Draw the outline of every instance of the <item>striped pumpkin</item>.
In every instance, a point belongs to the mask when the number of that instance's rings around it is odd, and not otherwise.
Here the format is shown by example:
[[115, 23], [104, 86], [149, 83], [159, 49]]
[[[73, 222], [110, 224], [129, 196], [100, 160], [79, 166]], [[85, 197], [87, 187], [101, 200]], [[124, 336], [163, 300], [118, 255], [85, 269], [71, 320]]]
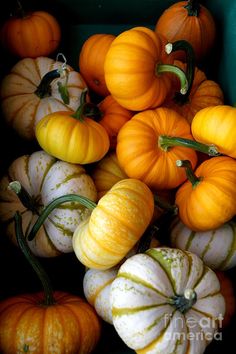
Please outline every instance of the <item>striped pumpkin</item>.
[[232, 220], [219, 228], [214, 230], [203, 232], [196, 232], [191, 230], [180, 221], [178, 220], [171, 226], [171, 244], [173, 247], [192, 252], [199, 256], [204, 262], [208, 266], [213, 269], [220, 270], [226, 270], [236, 266], [236, 222]]
[[[28, 234], [42, 209], [57, 197], [73, 193], [82, 195], [96, 202], [97, 192], [92, 179], [80, 165], [71, 164], [57, 160], [43, 151], [37, 151], [30, 155], [24, 155], [16, 159], [10, 166], [7, 173], [0, 181], [0, 220], [6, 224], [6, 233], [13, 242], [16, 243], [14, 221], [13, 217], [17, 210], [22, 214], [22, 221], [24, 234]], [[89, 210], [79, 204], [67, 203], [53, 210], [32, 241], [28, 243], [35, 256], [50, 257], [56, 256], [62, 253], [72, 252], [72, 236], [75, 229], [81, 221], [87, 218], [90, 214]], [[33, 203], [35, 210], [25, 207], [14, 192], [8, 189], [9, 183], [18, 180], [32, 198]]]
[[112, 310], [113, 324], [119, 335], [125, 343], [139, 354], [155, 354], [190, 353], [198, 354], [203, 353], [206, 347], [211, 341], [217, 328], [219, 317], [224, 316], [225, 308], [225, 302], [220, 290], [220, 283], [215, 273], [203, 263], [199, 257], [191, 253], [176, 249], [163, 247], [150, 249], [143, 254], [134, 255], [125, 261], [120, 268], [117, 276], [111, 286], [111, 294], [110, 298]]

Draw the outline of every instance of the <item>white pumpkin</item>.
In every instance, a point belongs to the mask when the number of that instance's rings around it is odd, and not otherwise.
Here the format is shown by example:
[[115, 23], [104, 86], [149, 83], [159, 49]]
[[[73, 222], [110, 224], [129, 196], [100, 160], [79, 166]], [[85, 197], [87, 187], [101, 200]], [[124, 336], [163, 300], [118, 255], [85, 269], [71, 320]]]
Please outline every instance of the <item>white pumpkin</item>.
[[[7, 123], [22, 137], [28, 139], [35, 139], [35, 128], [37, 123], [46, 115], [53, 112], [60, 111], [76, 110], [80, 103], [81, 92], [86, 86], [85, 82], [81, 75], [68, 65], [64, 65], [66, 70], [60, 70], [64, 67], [62, 62], [45, 57], [40, 57], [36, 58], [25, 58], [17, 62], [6, 76], [2, 80], [0, 88], [1, 106], [3, 115]], [[44, 76], [50, 72], [58, 70], [62, 73], [61, 77], [53, 79], [47, 88], [44, 84], [43, 89], [39, 90], [40, 85]], [[58, 84], [66, 85], [68, 91], [69, 103], [64, 103], [63, 98], [60, 93], [58, 88]], [[51, 74], [52, 77], [56, 76]]]
[[[23, 233], [27, 236], [43, 208], [56, 198], [68, 194], [75, 194], [84, 196], [95, 202], [97, 198], [97, 192], [92, 179], [80, 165], [70, 164], [56, 159], [43, 151], [37, 151], [30, 155], [24, 155], [16, 159], [10, 166], [7, 173], [0, 181], [0, 220], [6, 224], [6, 233], [13, 242], [16, 243], [15, 230], [14, 215], [16, 211], [20, 212], [22, 216]], [[87, 218], [90, 214], [90, 210], [78, 203], [68, 202], [61, 205], [52, 211], [32, 241], [29, 241], [29, 246], [35, 255], [45, 257], [51, 257], [56, 256], [62, 253], [73, 252], [72, 239], [73, 233], [80, 222]], [[14, 192], [8, 188], [10, 182], [18, 181], [32, 198], [34, 210], [25, 207]]]
[[196, 232], [191, 230], [180, 221], [178, 219], [171, 228], [170, 237], [171, 235], [171, 246], [194, 253], [200, 257], [206, 265], [215, 270], [226, 270], [236, 266], [236, 222], [232, 220], [232, 221], [226, 223], [219, 228], [211, 231], [203, 232]]
[[225, 301], [220, 292], [220, 283], [214, 272], [204, 264], [199, 257], [191, 253], [176, 249], [164, 247], [150, 249], [143, 254], [138, 254], [129, 258], [121, 265], [116, 278], [112, 283], [110, 293], [110, 299], [112, 311], [113, 324], [119, 335], [126, 344], [140, 354], [199, 354], [204, 352], [206, 347], [212, 340], [217, 329], [219, 319], [224, 316], [225, 308]]

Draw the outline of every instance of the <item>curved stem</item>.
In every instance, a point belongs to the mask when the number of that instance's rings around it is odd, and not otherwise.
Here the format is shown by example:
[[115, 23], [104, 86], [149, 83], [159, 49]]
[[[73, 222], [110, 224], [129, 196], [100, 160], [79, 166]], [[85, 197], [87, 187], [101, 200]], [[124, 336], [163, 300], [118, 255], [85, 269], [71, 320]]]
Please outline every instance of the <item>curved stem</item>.
[[184, 94], [187, 92], [188, 88], [188, 82], [185, 74], [183, 70], [178, 67], [174, 65], [168, 64], [157, 64], [155, 72], [157, 76], [158, 75], [162, 73], [172, 73], [176, 75], [179, 78], [181, 87], [180, 89], [180, 93], [183, 94]]
[[39, 85], [35, 91], [34, 93], [41, 99], [45, 97], [50, 97], [51, 95], [51, 87], [50, 85], [53, 80], [60, 77], [61, 75], [61, 74], [60, 70], [56, 69], [45, 74], [42, 79]]
[[101, 112], [96, 104], [90, 102], [86, 102], [86, 98], [88, 91], [88, 90], [86, 87], [82, 92], [80, 98], [80, 104], [78, 108], [75, 113], [74, 112], [71, 116], [78, 120], [83, 121], [85, 117], [91, 117], [98, 121], [102, 118], [102, 112]]
[[158, 144], [163, 151], [168, 151], [171, 147], [176, 146], [180, 146], [190, 148], [209, 155], [210, 156], [219, 156], [220, 154], [216, 146], [212, 144], [213, 145], [209, 145], [205, 144], [189, 139], [187, 139], [179, 137], [174, 137], [170, 136], [160, 135], [158, 139]]
[[15, 222], [15, 228], [16, 236], [19, 247], [27, 260], [36, 273], [41, 282], [42, 285], [44, 290], [44, 299], [43, 304], [47, 306], [54, 305], [55, 301], [53, 297], [53, 292], [51, 284], [47, 274], [36, 257], [34, 256], [29, 247], [23, 233], [22, 226], [22, 220], [21, 216], [18, 211], [14, 216]]
[[178, 213], [178, 206], [174, 204], [175, 205], [173, 205], [169, 203], [165, 200], [164, 199], [159, 197], [158, 195], [154, 194], [154, 201], [155, 205], [159, 207], [167, 212], [169, 212], [173, 214], [173, 215], [177, 215]]
[[38, 214], [38, 210], [35, 204], [35, 203], [34, 199], [30, 196], [26, 189], [21, 185], [19, 181], [14, 181], [9, 183], [8, 188], [16, 193], [21, 202], [26, 208], [27, 209], [31, 210], [34, 214]]
[[194, 304], [195, 304], [197, 300], [197, 296], [196, 292], [192, 289], [186, 289], [183, 295], [176, 295], [169, 299], [169, 303], [174, 306], [177, 310], [184, 314], [185, 313], [190, 309], [191, 309]]
[[41, 226], [42, 226], [44, 222], [51, 212], [60, 205], [67, 202], [77, 202], [83, 205], [87, 208], [89, 209], [93, 209], [97, 206], [94, 202], [87, 198], [86, 197], [74, 194], [69, 194], [57, 198], [55, 199], [45, 207], [35, 223], [28, 235], [28, 239], [29, 241], [33, 240]]
[[186, 174], [188, 179], [191, 183], [194, 189], [201, 181], [201, 178], [195, 175], [190, 162], [189, 160], [177, 160], [176, 163], [177, 166], [180, 167], [184, 167], [186, 171]]
[[194, 16], [198, 17], [199, 15], [200, 9], [200, 5], [198, 0], [188, 0], [188, 2], [186, 6], [183, 7], [186, 8], [188, 12], [188, 16]]

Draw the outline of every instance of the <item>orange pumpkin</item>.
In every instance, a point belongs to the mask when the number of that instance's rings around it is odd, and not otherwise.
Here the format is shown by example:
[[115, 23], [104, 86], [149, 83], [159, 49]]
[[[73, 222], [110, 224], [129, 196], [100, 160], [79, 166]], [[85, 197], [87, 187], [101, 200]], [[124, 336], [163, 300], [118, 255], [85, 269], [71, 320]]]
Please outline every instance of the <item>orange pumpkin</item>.
[[144, 27], [135, 27], [123, 32], [116, 37], [111, 44], [106, 56], [104, 67], [105, 79], [108, 89], [117, 102], [125, 108], [135, 111], [139, 111], [160, 106], [164, 101], [171, 88], [170, 78], [168, 73], [173, 70], [181, 79], [183, 91], [185, 92], [187, 83], [185, 75], [182, 70], [171, 65], [166, 65], [173, 63], [172, 55], [168, 55], [165, 50], [167, 40], [161, 35], [156, 34], [151, 29]]
[[99, 109], [101, 114], [102, 119], [98, 121], [106, 130], [109, 136], [110, 142], [110, 148], [113, 149], [116, 147], [117, 141], [117, 135], [121, 127], [129, 120], [130, 120], [133, 115], [133, 113], [120, 105], [111, 95], [108, 95], [105, 99], [100, 102], [98, 106]]
[[117, 156], [119, 163], [125, 172], [130, 177], [140, 179], [150, 187], [156, 189], [171, 189], [180, 185], [186, 178], [185, 172], [177, 167], [175, 163], [181, 156], [185, 159], [190, 159], [193, 167], [195, 167], [197, 160], [196, 152], [192, 149], [179, 146], [170, 146], [164, 144], [163, 141], [166, 137], [179, 137], [188, 139], [192, 139], [189, 123], [184, 118], [174, 111], [170, 109], [161, 107], [153, 110], [148, 110], [135, 114], [120, 130], [117, 139]]
[[188, 163], [184, 161], [177, 161], [178, 166], [186, 168], [189, 180], [187, 181], [177, 190], [175, 202], [179, 209], [179, 217], [184, 224], [192, 230], [197, 231], [206, 231], [215, 229], [221, 226], [232, 218], [236, 213], [236, 161], [228, 156], [220, 156], [210, 158], [197, 167], [196, 171], [193, 173]]
[[[212, 48], [215, 40], [216, 30], [215, 22], [213, 17], [207, 8], [202, 5], [196, 0], [189, 0], [187, 1], [180, 1], [167, 8], [158, 19], [155, 27], [155, 31], [164, 35], [171, 42], [182, 39], [187, 40], [193, 47], [197, 60], [200, 60]], [[182, 60], [185, 58], [183, 52], [179, 52], [175, 57]]]
[[84, 78], [89, 88], [99, 95], [104, 96], [108, 96], [109, 92], [107, 88], [104, 76], [104, 63], [107, 52], [115, 36], [111, 34], [94, 34], [89, 37], [84, 43], [81, 49], [79, 56], [79, 64], [80, 72]]
[[36, 11], [29, 13], [24, 13], [21, 11], [21, 17], [11, 17], [3, 24], [0, 35], [1, 41], [4, 47], [6, 47], [12, 54], [22, 58], [35, 58], [41, 56], [47, 56], [53, 53], [58, 48], [61, 38], [61, 31], [59, 23], [55, 17], [46, 11]]

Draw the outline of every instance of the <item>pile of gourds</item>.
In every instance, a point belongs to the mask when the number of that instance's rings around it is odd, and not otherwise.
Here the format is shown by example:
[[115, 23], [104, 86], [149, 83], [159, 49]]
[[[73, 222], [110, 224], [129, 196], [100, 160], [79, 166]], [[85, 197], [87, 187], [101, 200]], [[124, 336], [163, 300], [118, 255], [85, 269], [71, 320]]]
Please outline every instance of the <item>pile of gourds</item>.
[[[55, 61], [49, 55], [55, 54], [56, 44], [48, 52], [42, 44], [42, 51], [24, 51], [24, 46], [13, 46], [14, 19], [3, 27], [1, 36], [8, 49], [20, 58], [0, 83], [0, 97], [2, 114], [6, 124], [24, 141], [37, 143], [37, 151], [15, 158], [0, 181], [0, 219], [10, 240], [21, 249], [36, 270], [44, 286], [44, 293], [22, 295], [0, 301], [0, 352], [7, 354], [19, 352], [40, 353], [91, 353], [97, 345], [101, 334], [101, 319], [113, 325], [121, 339], [130, 348], [141, 354], [202, 353], [220, 328], [222, 318], [227, 316], [229, 322], [234, 313], [235, 303], [233, 292], [225, 292], [222, 283], [230, 281], [224, 273], [216, 274], [213, 270], [225, 271], [236, 266], [236, 231], [234, 218], [236, 213], [236, 108], [225, 104], [222, 90], [217, 82], [207, 79], [205, 73], [196, 66], [213, 46], [215, 39], [215, 22], [209, 11], [195, 0], [180, 1], [167, 9], [158, 19], [154, 29], [141, 26], [128, 29], [115, 36], [110, 34], [93, 34], [85, 41], [78, 58], [78, 72], [69, 66], [64, 55], [58, 55]], [[53, 257], [73, 252], [86, 269], [83, 281], [84, 298], [48, 289], [47, 275], [39, 271], [38, 257]], [[55, 37], [59, 42], [61, 34], [54, 21]], [[31, 21], [40, 21], [41, 13], [34, 13]], [[163, 228], [165, 235], [159, 242], [157, 238]], [[25, 29], [21, 26], [22, 38]]]

